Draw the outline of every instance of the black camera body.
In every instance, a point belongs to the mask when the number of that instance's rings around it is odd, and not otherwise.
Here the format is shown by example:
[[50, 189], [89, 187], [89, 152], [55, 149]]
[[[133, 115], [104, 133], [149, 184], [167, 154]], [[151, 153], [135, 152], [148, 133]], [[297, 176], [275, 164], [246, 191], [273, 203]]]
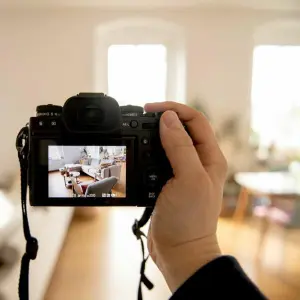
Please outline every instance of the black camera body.
[[29, 130], [28, 173], [28, 180], [30, 195], [30, 204], [34, 206], [134, 206], [153, 207], [158, 196], [163, 186], [173, 175], [172, 169], [161, 145], [159, 134], [159, 122], [161, 113], [144, 113], [143, 108], [136, 106], [119, 106], [116, 100], [101, 93], [81, 93], [66, 100], [63, 107], [51, 105], [37, 106], [37, 117], [30, 117]]

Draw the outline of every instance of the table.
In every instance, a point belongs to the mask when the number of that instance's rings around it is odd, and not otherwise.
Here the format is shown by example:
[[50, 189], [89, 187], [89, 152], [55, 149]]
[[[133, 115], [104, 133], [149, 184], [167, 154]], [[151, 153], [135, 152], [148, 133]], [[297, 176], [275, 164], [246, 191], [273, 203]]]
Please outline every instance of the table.
[[73, 177], [75, 178], [77, 183], [81, 183], [80, 182], [78, 178], [80, 176], [80, 172], [74, 171], [76, 172], [69, 172], [69, 177], [66, 172], [64, 175], [63, 174], [65, 186], [68, 187], [70, 186], [70, 184], [66, 182], [66, 178]]
[[74, 171], [76, 172], [69, 172], [70, 176], [70, 177], [74, 177], [75, 178], [77, 183], [79, 183], [79, 179], [77, 178], [80, 176], [80, 172]]
[[[237, 183], [241, 186], [241, 189], [233, 217], [234, 221], [239, 222], [243, 221], [245, 216], [247, 207], [248, 207], [250, 196], [264, 196], [269, 198], [271, 203], [276, 199], [300, 199], [300, 181], [294, 176], [289, 172], [243, 172], [235, 174], [235, 179]], [[267, 218], [264, 218], [263, 226], [262, 226], [261, 230], [260, 247], [264, 240], [269, 224]]]
[[287, 172], [244, 172], [235, 174], [235, 180], [241, 187], [240, 195], [239, 195], [234, 215], [234, 219], [239, 221], [244, 218], [250, 195], [263, 196], [269, 197], [271, 200], [277, 198], [297, 198], [300, 194], [300, 184], [297, 180], [291, 173]]

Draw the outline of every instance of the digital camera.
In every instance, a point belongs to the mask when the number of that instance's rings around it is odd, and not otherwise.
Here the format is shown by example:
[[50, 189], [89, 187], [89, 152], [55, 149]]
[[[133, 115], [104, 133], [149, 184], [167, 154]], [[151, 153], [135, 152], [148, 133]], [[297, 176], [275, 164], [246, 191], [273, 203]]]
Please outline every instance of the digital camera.
[[64, 107], [53, 105], [44, 105], [38, 106], [36, 116], [30, 118], [28, 134], [29, 147], [28, 154], [28, 181], [30, 197], [30, 204], [34, 206], [134, 206], [153, 207], [158, 196], [163, 186], [173, 175], [172, 169], [161, 145], [159, 134], [159, 120], [162, 113], [144, 113], [143, 108], [138, 106], [119, 106], [116, 100], [102, 93], [81, 93], [66, 100]]

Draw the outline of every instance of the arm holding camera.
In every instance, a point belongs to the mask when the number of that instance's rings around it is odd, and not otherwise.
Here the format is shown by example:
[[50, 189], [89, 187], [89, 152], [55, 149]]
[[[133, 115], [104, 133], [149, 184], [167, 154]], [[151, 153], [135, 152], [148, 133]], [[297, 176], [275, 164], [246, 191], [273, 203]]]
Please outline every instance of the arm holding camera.
[[[149, 112], [165, 111], [160, 120], [160, 133], [162, 144], [173, 169], [174, 177], [169, 180], [158, 197], [152, 218], [148, 235], [148, 248], [152, 258], [162, 273], [169, 287], [173, 294], [172, 299], [211, 299], [221, 294], [224, 299], [266, 299], [244, 272], [236, 260], [231, 256], [222, 256], [216, 233], [218, 217], [220, 213], [227, 168], [227, 163], [219, 147], [210, 124], [202, 114], [184, 105], [172, 102], [147, 104], [144, 109]], [[180, 120], [186, 124], [190, 136], [185, 130]]]

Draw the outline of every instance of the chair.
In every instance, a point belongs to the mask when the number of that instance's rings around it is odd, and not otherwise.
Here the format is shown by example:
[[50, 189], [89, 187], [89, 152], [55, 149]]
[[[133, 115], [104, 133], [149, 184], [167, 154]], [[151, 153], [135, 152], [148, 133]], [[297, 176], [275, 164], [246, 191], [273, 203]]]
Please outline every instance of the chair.
[[105, 178], [109, 178], [111, 175], [110, 176], [110, 172], [109, 168], [106, 168], [102, 169], [95, 173], [94, 178], [96, 180], [101, 180]]
[[[288, 202], [292, 203], [293, 200], [283, 198], [276, 201], [274, 198], [272, 202], [265, 205], [259, 205], [253, 208], [253, 216], [260, 218], [260, 234], [259, 245], [257, 251], [257, 256], [261, 255], [261, 252], [265, 243], [266, 238], [268, 232], [272, 229], [271, 225], [273, 224], [277, 225], [277, 227], [281, 228], [283, 234], [282, 239], [286, 239], [288, 234], [287, 230], [299, 228], [299, 224], [293, 224], [293, 214], [296, 209], [296, 205], [292, 210], [291, 205], [288, 205]], [[284, 206], [289, 207], [289, 209], [284, 209]]]
[[121, 171], [121, 165], [114, 165], [109, 167], [110, 172], [110, 176], [114, 176], [115, 177], [119, 180], [120, 179]]
[[95, 197], [102, 197], [103, 194], [111, 194], [111, 191], [115, 184], [117, 183], [118, 179], [117, 177], [111, 176], [113, 177], [106, 178], [102, 180], [95, 182], [89, 185], [86, 190], [85, 194], [86, 198], [88, 195], [95, 195]]

